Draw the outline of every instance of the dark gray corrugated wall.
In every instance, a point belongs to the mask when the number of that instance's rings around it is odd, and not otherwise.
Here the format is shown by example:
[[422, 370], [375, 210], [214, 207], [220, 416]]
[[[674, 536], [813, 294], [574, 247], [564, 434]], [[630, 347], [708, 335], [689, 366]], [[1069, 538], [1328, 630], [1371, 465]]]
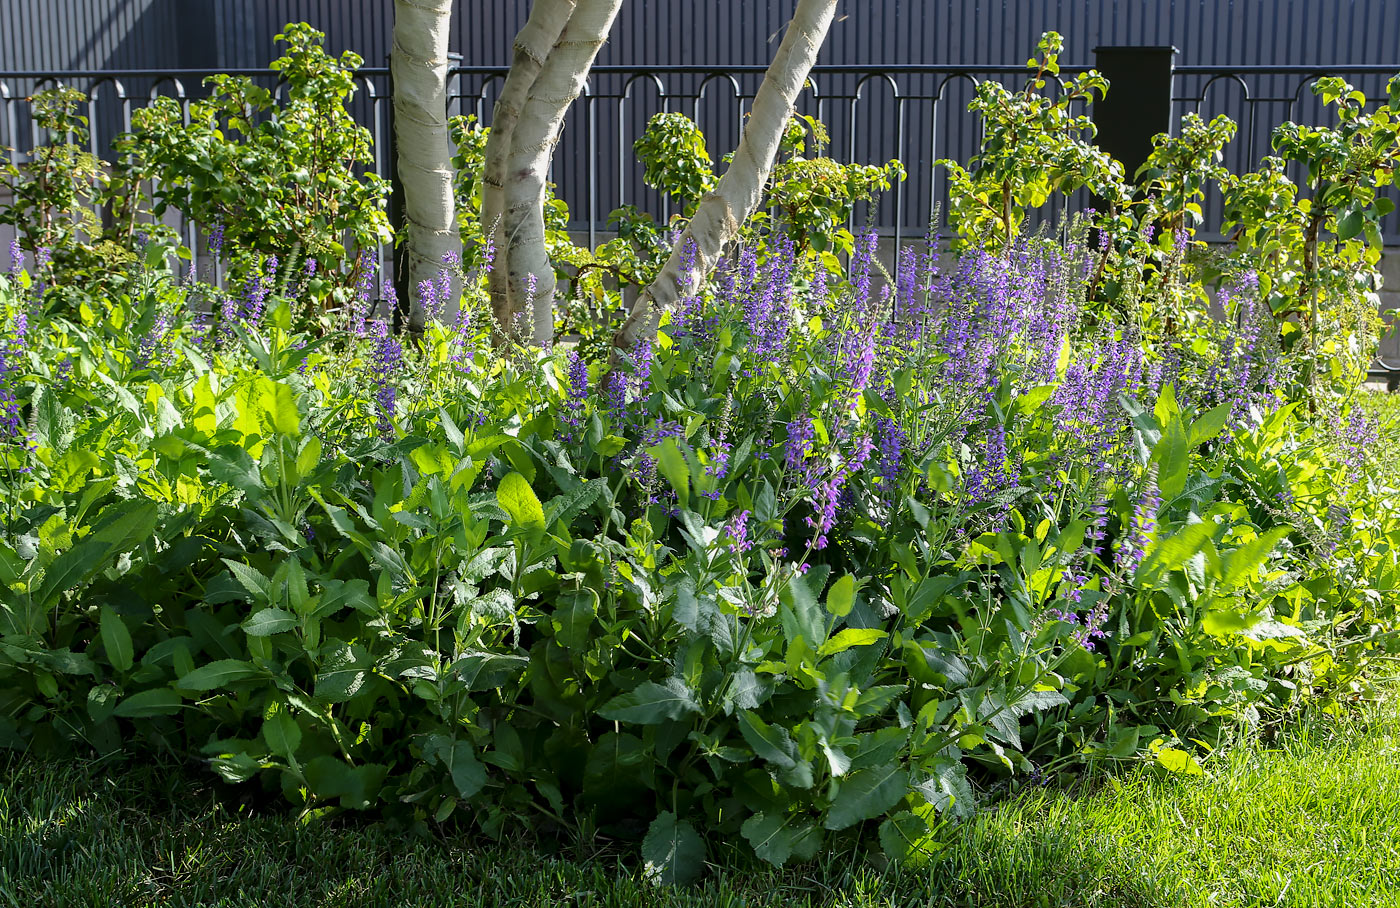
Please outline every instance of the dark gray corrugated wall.
[[[1089, 63], [1096, 44], [1175, 44], [1184, 65], [1400, 63], [1400, 4], [1394, 0], [923, 0], [847, 0], [821, 62], [872, 65], [900, 63], [1001, 64], [1024, 60], [1040, 32], [1053, 28], [1068, 36], [1065, 63]], [[0, 0], [0, 70], [262, 66], [274, 55], [273, 37], [287, 21], [306, 20], [327, 31], [333, 50], [355, 49], [372, 65], [381, 65], [388, 52], [392, 0]], [[795, 0], [631, 0], [599, 62], [619, 64], [764, 64]], [[528, 8], [528, 0], [459, 0], [454, 47], [469, 65], [507, 64], [511, 41]]]

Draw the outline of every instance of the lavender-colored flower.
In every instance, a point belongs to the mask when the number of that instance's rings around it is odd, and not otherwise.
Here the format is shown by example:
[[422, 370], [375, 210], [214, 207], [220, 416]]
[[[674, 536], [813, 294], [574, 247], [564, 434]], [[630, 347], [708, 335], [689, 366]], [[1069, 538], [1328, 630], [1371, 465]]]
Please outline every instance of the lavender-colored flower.
[[1144, 480], [1132, 520], [1131, 531], [1122, 544], [1122, 564], [1126, 574], [1133, 574], [1141, 564], [1146, 555], [1146, 550], [1155, 533], [1158, 514], [1162, 502], [1157, 486], [1157, 466], [1154, 462], [1149, 468]]
[[812, 419], [804, 414], [795, 418], [788, 423], [787, 441], [785, 447], [785, 462], [788, 469], [795, 470], [801, 469], [806, 457], [811, 453], [815, 432]]
[[371, 310], [378, 269], [377, 257], [371, 249], [365, 249], [360, 251], [357, 266], [359, 272], [356, 287], [356, 292], [351, 302], [350, 311], [350, 332], [357, 337], [364, 337], [366, 333], [367, 320]]
[[638, 400], [645, 399], [650, 392], [652, 367], [654, 362], [654, 353], [653, 342], [649, 337], [639, 343], [634, 352], [631, 374], [633, 390]]
[[249, 279], [245, 286], [242, 318], [248, 324], [254, 327], [259, 326], [266, 310], [267, 300], [271, 290], [279, 264], [277, 256], [273, 255], [268, 257], [265, 264], [266, 273], [256, 272]]
[[418, 283], [418, 293], [424, 316], [426, 321], [437, 321], [441, 318], [443, 304], [438, 292], [438, 286], [435, 281], [424, 279]]
[[568, 373], [569, 383], [565, 403], [563, 422], [569, 427], [563, 434], [564, 441], [571, 444], [577, 442], [589, 393], [589, 375], [588, 364], [581, 358], [576, 350], [570, 350], [568, 357]]
[[843, 487], [850, 477], [862, 469], [872, 453], [874, 446], [872, 439], [867, 435], [857, 439], [855, 450], [844, 463], [827, 477], [810, 477], [813, 514], [805, 518], [806, 525], [814, 531], [812, 549], [818, 551], [827, 547], [829, 541], [828, 533], [833, 529]]
[[877, 472], [882, 496], [887, 503], [892, 503], [902, 474], [904, 450], [908, 435], [896, 420], [881, 416], [876, 418], [876, 442], [878, 450], [878, 463]]
[[215, 225], [212, 229], [207, 240], [207, 247], [210, 254], [216, 259], [221, 256], [224, 244], [225, 236], [225, 226], [221, 223]]
[[139, 343], [133, 364], [135, 369], [140, 370], [149, 367], [156, 358], [168, 334], [171, 322], [170, 312], [166, 311], [161, 311], [151, 329], [144, 335]]
[[748, 524], [751, 514], [747, 509], [738, 512], [731, 518], [726, 527], [726, 533], [731, 540], [728, 547], [730, 552], [736, 554], [741, 554], [750, 550], [752, 546], [748, 533]]
[[389, 440], [393, 439], [397, 391], [392, 378], [402, 365], [403, 349], [399, 341], [390, 334], [387, 323], [381, 320], [374, 320], [370, 327], [374, 342], [370, 365], [370, 370], [375, 386], [374, 398], [377, 409], [376, 426], [382, 438]]

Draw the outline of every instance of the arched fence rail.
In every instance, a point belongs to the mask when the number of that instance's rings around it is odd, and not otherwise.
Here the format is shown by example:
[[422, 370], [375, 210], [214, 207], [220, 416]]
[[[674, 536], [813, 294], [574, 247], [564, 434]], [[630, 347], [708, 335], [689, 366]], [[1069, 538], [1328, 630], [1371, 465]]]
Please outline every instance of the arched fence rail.
[[[871, 210], [857, 209], [850, 222], [853, 229], [872, 226], [896, 243], [925, 234], [932, 214], [947, 202], [947, 176], [935, 162], [946, 157], [965, 162], [977, 149], [982, 124], [966, 108], [981, 80], [994, 80], [1020, 87], [1028, 76], [1024, 66], [890, 65], [885, 67], [822, 65], [815, 67], [797, 109], [825, 121], [832, 139], [826, 153], [844, 162], [881, 163], [898, 158], [909, 174]], [[669, 197], [645, 185], [630, 149], [652, 115], [664, 111], [681, 111], [699, 122], [716, 163], [735, 145], [764, 72], [764, 66], [595, 66], [578, 103], [570, 109], [551, 175], [559, 196], [568, 203], [574, 227], [594, 245], [608, 228], [608, 212], [629, 203], [665, 221], [676, 211]], [[1207, 118], [1226, 113], [1240, 125], [1238, 135], [1226, 152], [1226, 164], [1235, 173], [1251, 169], [1270, 151], [1270, 133], [1281, 122], [1328, 123], [1328, 113], [1309, 88], [1320, 75], [1341, 75], [1375, 102], [1384, 98], [1387, 81], [1400, 70], [1400, 61], [1394, 66], [1174, 66], [1171, 71], [1171, 124], [1190, 111]], [[79, 143], [98, 155], [109, 155], [110, 140], [130, 126], [132, 111], [160, 96], [175, 97], [185, 108], [206, 94], [204, 83], [211, 70], [0, 72], [0, 145], [21, 161], [43, 140], [34, 122], [29, 99], [40, 90], [62, 84], [82, 91], [89, 129]], [[351, 111], [373, 136], [376, 173], [392, 178], [392, 84], [387, 67], [360, 69]], [[492, 66], [458, 66], [450, 71], [451, 113], [472, 115], [487, 126], [507, 70]], [[1213, 193], [1205, 204], [1204, 238], [1220, 239], [1220, 199]], [[279, 73], [265, 69], [229, 70], [277, 91]], [[199, 248], [200, 226], [171, 219], [192, 248]], [[1386, 243], [1400, 246], [1399, 211], [1384, 221]], [[1064, 67], [1052, 90], [1088, 67]], [[1058, 201], [1039, 214], [1042, 219], [1056, 219], [1066, 204]], [[1083, 196], [1068, 200], [1071, 208], [1089, 204]]]

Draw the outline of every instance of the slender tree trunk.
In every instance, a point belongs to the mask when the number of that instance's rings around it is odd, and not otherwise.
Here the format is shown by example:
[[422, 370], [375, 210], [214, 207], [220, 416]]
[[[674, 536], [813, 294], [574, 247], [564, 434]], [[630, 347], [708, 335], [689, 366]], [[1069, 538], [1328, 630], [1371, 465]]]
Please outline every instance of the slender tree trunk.
[[[444, 267], [444, 257], [450, 253], [460, 255], [461, 241], [455, 218], [453, 152], [447, 121], [447, 93], [446, 84], [452, 0], [396, 0], [391, 66], [399, 179], [403, 183], [407, 238], [407, 267], [410, 290], [410, 328], [421, 329], [425, 316], [419, 283], [437, 277]], [[448, 305], [455, 309], [461, 288], [454, 279]]]
[[513, 331], [515, 318], [533, 298], [533, 342], [542, 345], [552, 341], [555, 274], [546, 252], [543, 207], [548, 167], [568, 109], [579, 94], [623, 0], [579, 0], [530, 90], [530, 95], [514, 128], [504, 190], [504, 211], [502, 219], [508, 281], [508, 306], [503, 328]]
[[489, 235], [496, 255], [488, 279], [492, 310], [499, 325], [506, 326], [509, 318], [507, 281], [508, 257], [501, 221], [504, 209], [504, 183], [514, 130], [532, 88], [548, 56], [573, 13], [578, 0], [534, 0], [528, 20], [515, 39], [513, 61], [495, 106], [486, 146], [482, 195], [481, 226]]
[[[752, 110], [732, 162], [715, 188], [703, 198], [681, 237], [675, 243], [668, 260], [654, 281], [641, 293], [614, 339], [615, 348], [628, 351], [641, 339], [655, 336], [661, 313], [697, 287], [713, 269], [726, 245], [735, 240], [742, 224], [758, 207], [777, 154], [783, 132], [834, 18], [838, 0], [799, 0], [780, 46], [755, 97]], [[693, 260], [693, 267], [686, 269], [687, 259]]]

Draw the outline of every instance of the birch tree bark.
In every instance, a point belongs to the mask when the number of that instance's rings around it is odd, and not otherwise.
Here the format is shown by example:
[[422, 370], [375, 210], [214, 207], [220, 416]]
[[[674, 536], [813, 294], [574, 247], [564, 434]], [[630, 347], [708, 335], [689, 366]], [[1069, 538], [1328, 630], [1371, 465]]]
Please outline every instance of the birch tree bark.
[[507, 285], [508, 257], [502, 224], [506, 170], [515, 128], [531, 90], [546, 60], [577, 5], [577, 0], [534, 0], [526, 23], [516, 36], [512, 64], [493, 110], [493, 116], [486, 144], [481, 209], [482, 232], [489, 233], [495, 256], [488, 280], [492, 310], [499, 325], [507, 327], [510, 316]]
[[506, 318], [499, 321], [504, 330], [513, 331], [515, 317], [533, 300], [531, 340], [540, 346], [552, 341], [555, 274], [546, 252], [543, 207], [548, 166], [568, 108], [578, 96], [591, 67], [612, 26], [623, 0], [579, 0], [534, 82], [512, 134], [504, 191], [503, 231], [508, 283]]
[[[453, 0], [395, 0], [391, 68], [399, 178], [403, 185], [407, 233], [406, 252], [410, 302], [410, 328], [422, 329], [425, 313], [418, 284], [438, 276], [448, 253], [461, 254], [461, 242], [455, 216], [452, 156], [453, 150], [447, 122], [447, 96], [448, 44]], [[454, 278], [449, 304], [454, 310], [461, 290]]]
[[[655, 336], [662, 312], [699, 286], [716, 264], [725, 246], [735, 239], [743, 222], [752, 214], [760, 202], [787, 123], [834, 18], [838, 0], [799, 0], [783, 39], [757, 93], [734, 158], [714, 190], [704, 196], [657, 278], [639, 295], [626, 320], [613, 338], [616, 350], [631, 350], [639, 340]], [[688, 258], [693, 266], [686, 268]]]

